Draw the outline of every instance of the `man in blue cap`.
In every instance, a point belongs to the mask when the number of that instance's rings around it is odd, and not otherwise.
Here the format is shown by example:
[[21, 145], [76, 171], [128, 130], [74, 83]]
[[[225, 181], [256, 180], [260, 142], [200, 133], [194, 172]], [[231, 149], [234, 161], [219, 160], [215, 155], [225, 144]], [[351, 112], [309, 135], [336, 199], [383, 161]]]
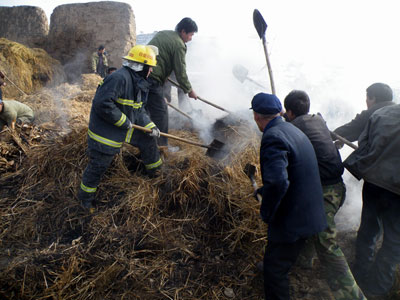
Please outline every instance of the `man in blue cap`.
[[323, 201], [323, 196], [316, 156], [311, 143], [304, 133], [293, 125], [283, 120], [281, 116], [282, 106], [280, 100], [274, 95], [259, 92], [252, 100], [252, 107], [256, 124], [263, 134], [261, 142], [260, 155], [261, 172], [263, 185], [257, 192], [263, 196], [260, 211], [262, 220], [268, 224], [268, 243], [265, 249], [263, 265], [264, 271], [264, 285], [265, 299], [290, 299], [288, 274], [307, 238], [324, 230], [327, 227]]

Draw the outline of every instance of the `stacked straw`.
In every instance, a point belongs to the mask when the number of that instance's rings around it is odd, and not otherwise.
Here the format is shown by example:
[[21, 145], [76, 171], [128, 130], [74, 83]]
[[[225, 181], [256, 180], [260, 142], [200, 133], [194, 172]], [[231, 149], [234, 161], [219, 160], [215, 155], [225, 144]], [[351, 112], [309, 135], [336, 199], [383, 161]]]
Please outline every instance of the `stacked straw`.
[[[9, 299], [221, 299], [233, 297], [243, 299], [251, 299], [262, 294], [261, 276], [255, 272], [254, 263], [261, 259], [262, 251], [266, 238], [266, 228], [259, 219], [258, 204], [252, 196], [252, 188], [249, 180], [243, 172], [244, 165], [249, 162], [257, 165], [257, 157], [259, 138], [247, 125], [231, 130], [242, 143], [235, 143], [230, 156], [218, 161], [208, 157], [197, 147], [179, 143], [182, 151], [164, 156], [164, 167], [160, 177], [151, 180], [141, 173], [142, 165], [138, 149], [126, 144], [102, 180], [97, 196], [98, 206], [96, 213], [90, 214], [81, 207], [76, 198], [76, 192], [82, 172], [86, 164], [86, 128], [75, 129], [68, 134], [32, 147], [20, 173], [12, 182], [2, 182], [9, 190], [8, 196], [1, 200], [0, 296]], [[174, 134], [186, 138], [193, 138], [193, 133], [178, 131]]]

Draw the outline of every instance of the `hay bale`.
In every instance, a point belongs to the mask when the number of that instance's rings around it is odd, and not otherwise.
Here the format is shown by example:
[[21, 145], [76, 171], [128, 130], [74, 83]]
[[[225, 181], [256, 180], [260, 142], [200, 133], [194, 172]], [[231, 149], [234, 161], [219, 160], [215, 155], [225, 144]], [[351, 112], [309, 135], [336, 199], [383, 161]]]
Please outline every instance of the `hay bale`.
[[35, 93], [45, 86], [51, 84], [58, 83], [64, 81], [65, 74], [60, 63], [56, 60], [50, 57], [43, 49], [35, 48], [30, 48], [18, 43], [10, 41], [4, 38], [0, 38], [0, 68], [5, 74], [18, 88], [16, 88], [10, 81], [6, 79], [7, 86], [2, 88], [3, 90], [3, 98], [8, 99], [13, 99], [24, 94], [18, 90], [19, 87], [24, 93], [29, 94]]
[[[120, 299], [222, 299], [226, 288], [233, 289], [236, 295], [243, 298], [256, 294], [261, 295], [262, 289], [253, 272], [253, 263], [259, 259], [265, 239], [265, 227], [259, 219], [258, 204], [252, 197], [252, 187], [242, 168], [246, 162], [257, 163], [258, 136], [247, 129], [247, 151], [233, 151], [233, 157], [217, 162], [207, 156], [195, 146], [177, 143], [183, 150], [165, 157], [162, 175], [155, 179], [149, 179], [141, 174], [139, 165], [130, 162], [135, 161], [141, 164], [138, 149], [126, 144], [99, 185], [97, 214], [89, 215], [81, 208], [75, 196], [82, 171], [86, 164], [86, 128], [81, 128], [55, 140], [33, 147], [20, 176], [13, 181], [17, 183], [16, 197], [7, 197], [1, 201], [3, 221], [0, 226], [3, 264], [0, 274], [1, 289], [4, 296], [13, 294], [21, 298], [95, 299], [99, 298]], [[174, 134], [186, 138], [189, 134], [193, 139], [193, 134], [177, 130]]]

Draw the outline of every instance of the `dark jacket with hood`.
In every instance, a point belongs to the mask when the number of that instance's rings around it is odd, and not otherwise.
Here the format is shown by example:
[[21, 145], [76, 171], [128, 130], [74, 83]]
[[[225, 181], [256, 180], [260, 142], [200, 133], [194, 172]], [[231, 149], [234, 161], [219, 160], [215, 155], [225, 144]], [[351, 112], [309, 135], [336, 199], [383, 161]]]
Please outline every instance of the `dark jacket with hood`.
[[262, 202], [260, 210], [262, 220], [268, 224], [268, 240], [275, 242], [294, 242], [299, 239], [308, 237], [322, 231], [326, 228], [326, 219], [323, 201], [323, 195], [315, 152], [308, 138], [300, 130], [290, 123], [283, 121], [281, 117], [277, 117], [269, 122], [264, 130], [260, 151], [260, 158], [263, 186], [259, 191], [262, 195]]
[[316, 154], [319, 170], [322, 185], [330, 185], [342, 182], [342, 176], [344, 169], [340, 154], [333, 142], [329, 131], [324, 120], [321, 116], [307, 114], [296, 117], [291, 123], [301, 130], [310, 140], [314, 148]]
[[358, 179], [364, 179], [364, 180], [394, 193], [400, 195], [400, 178], [399, 174], [400, 162], [400, 105], [392, 105], [394, 106], [385, 107], [378, 110], [371, 116], [365, 129], [360, 136], [358, 143], [359, 145], [358, 149], [352, 152], [344, 162], [345, 168]]
[[131, 123], [148, 128], [152, 128], [156, 126], [150, 119], [144, 107], [147, 100], [149, 83], [135, 72], [127, 67], [123, 67], [108, 76], [97, 90], [92, 105], [90, 116], [88, 135], [88, 147], [103, 153], [112, 155], [118, 153], [124, 141], [130, 143], [133, 132], [133, 128], [129, 129]]

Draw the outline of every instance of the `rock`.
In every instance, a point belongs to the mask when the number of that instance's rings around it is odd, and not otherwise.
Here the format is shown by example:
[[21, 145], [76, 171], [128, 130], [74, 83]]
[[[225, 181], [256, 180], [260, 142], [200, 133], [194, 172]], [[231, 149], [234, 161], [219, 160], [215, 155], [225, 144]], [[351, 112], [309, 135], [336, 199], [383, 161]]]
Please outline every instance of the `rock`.
[[232, 288], [225, 288], [224, 291], [224, 295], [229, 298], [234, 298], [235, 296], [235, 294]]

